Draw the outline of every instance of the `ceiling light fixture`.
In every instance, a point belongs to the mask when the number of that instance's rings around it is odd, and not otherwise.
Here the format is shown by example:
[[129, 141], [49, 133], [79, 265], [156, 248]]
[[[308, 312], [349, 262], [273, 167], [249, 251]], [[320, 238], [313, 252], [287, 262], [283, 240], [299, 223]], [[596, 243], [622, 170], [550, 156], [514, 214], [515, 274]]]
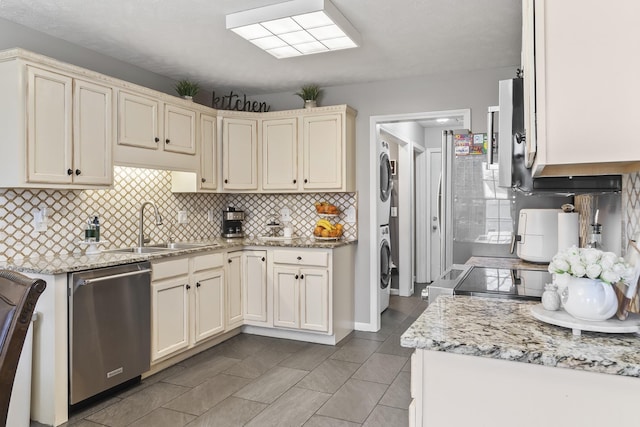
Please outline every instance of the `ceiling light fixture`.
[[285, 2], [226, 15], [226, 27], [247, 40], [279, 59], [358, 47], [360, 43], [360, 35], [350, 23], [329, 0], [293, 0]]

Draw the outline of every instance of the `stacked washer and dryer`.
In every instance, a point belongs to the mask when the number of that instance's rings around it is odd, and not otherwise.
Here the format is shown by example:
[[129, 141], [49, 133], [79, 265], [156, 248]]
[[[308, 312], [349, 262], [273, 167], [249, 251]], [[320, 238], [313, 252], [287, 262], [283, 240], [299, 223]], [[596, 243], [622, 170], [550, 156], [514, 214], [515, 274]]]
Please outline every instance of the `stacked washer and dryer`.
[[391, 287], [392, 259], [390, 230], [389, 225], [391, 206], [391, 194], [393, 186], [391, 164], [389, 156], [389, 144], [383, 140], [379, 140], [379, 200], [377, 201], [378, 213], [378, 224], [379, 264], [380, 268], [379, 273], [379, 310], [381, 314], [389, 305], [390, 291]]

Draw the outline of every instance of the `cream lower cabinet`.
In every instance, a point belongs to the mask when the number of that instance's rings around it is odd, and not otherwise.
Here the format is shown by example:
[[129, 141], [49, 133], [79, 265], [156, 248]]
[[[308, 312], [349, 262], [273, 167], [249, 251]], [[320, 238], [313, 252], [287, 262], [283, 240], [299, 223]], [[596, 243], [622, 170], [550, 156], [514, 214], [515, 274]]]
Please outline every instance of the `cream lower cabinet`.
[[187, 349], [209, 338], [225, 331], [225, 278], [223, 261], [224, 257], [222, 253], [211, 253], [202, 255], [166, 260], [152, 261], [152, 363]]
[[152, 261], [151, 305], [152, 311], [152, 335], [151, 362], [155, 361], [189, 347], [190, 292], [189, 261], [187, 257], [165, 261]]
[[273, 322], [274, 326], [323, 332], [329, 332], [330, 324], [330, 315], [331, 291], [329, 282], [330, 270], [330, 255], [327, 251], [281, 250], [274, 251], [273, 282], [274, 297], [273, 302], [274, 317]]
[[226, 271], [227, 275], [226, 322], [226, 326], [227, 330], [243, 325], [243, 296], [242, 287], [243, 251], [236, 251], [227, 253]]
[[242, 282], [243, 286], [244, 324], [266, 326], [270, 325], [268, 313], [269, 308], [268, 301], [268, 296], [266, 259], [267, 255], [266, 251], [256, 251], [248, 250], [243, 252], [243, 272]]

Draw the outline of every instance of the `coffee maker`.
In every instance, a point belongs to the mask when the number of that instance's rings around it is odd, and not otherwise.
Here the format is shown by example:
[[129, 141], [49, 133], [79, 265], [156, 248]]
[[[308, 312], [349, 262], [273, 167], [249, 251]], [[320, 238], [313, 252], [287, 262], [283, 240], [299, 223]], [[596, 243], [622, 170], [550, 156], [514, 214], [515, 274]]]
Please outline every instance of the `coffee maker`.
[[243, 238], [244, 235], [242, 227], [242, 223], [245, 218], [244, 211], [238, 210], [231, 206], [222, 211], [222, 237], [229, 238]]

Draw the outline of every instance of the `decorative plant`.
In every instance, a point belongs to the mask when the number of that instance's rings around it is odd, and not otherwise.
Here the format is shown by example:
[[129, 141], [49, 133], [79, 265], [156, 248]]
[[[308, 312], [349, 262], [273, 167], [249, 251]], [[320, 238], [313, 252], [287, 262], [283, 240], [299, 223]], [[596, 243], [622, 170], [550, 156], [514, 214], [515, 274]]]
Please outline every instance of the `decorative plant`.
[[306, 101], [309, 100], [317, 100], [320, 95], [323, 91], [316, 85], [308, 85], [302, 87], [299, 92], [297, 92], [294, 94]]
[[593, 248], [578, 248], [574, 246], [555, 255], [548, 267], [549, 273], [568, 274], [575, 277], [587, 277], [591, 279], [598, 279], [609, 284], [614, 284], [622, 280], [627, 282], [633, 275], [633, 268], [626, 264], [623, 258], [619, 257], [614, 252], [606, 252]]
[[200, 88], [198, 83], [187, 81], [189, 80], [181, 80], [176, 83], [175, 88], [176, 92], [181, 96], [187, 96], [191, 97], [195, 96], [198, 92]]

